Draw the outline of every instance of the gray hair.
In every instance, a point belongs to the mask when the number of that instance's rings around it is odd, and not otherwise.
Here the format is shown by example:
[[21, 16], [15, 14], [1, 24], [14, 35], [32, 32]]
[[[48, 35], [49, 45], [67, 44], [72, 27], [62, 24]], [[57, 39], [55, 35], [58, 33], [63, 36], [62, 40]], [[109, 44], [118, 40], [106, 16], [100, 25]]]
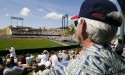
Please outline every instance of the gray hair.
[[[110, 43], [116, 34], [118, 29], [118, 27], [113, 25], [108, 25], [110, 24], [99, 21], [86, 18], [81, 17], [78, 21], [78, 23], [80, 23], [80, 19], [84, 19], [86, 23], [86, 31], [90, 39], [95, 42], [101, 44]], [[120, 14], [116, 13], [118, 14], [115, 14], [113, 13], [114, 16], [112, 16], [116, 19], [118, 19], [122, 20], [123, 19], [119, 19], [122, 18]], [[112, 14], [111, 12], [110, 14]]]

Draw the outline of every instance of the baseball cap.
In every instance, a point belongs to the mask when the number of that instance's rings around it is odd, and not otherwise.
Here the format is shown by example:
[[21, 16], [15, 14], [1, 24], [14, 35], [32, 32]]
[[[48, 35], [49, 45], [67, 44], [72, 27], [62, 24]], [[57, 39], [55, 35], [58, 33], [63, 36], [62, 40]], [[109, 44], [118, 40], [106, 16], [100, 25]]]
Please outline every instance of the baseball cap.
[[45, 50], [44, 49], [43, 54], [47, 54], [48, 52], [49, 51]]
[[109, 13], [116, 11], [118, 14], [118, 10], [114, 3], [108, 0], [85, 0], [82, 4], [80, 10], [79, 15], [72, 16], [70, 19], [71, 20], [76, 19], [81, 17], [85, 17], [86, 18], [95, 20], [110, 24], [110, 25], [114, 25], [118, 27], [121, 26], [122, 23], [123, 22], [117, 19], [114, 19], [114, 16], [108, 16]]

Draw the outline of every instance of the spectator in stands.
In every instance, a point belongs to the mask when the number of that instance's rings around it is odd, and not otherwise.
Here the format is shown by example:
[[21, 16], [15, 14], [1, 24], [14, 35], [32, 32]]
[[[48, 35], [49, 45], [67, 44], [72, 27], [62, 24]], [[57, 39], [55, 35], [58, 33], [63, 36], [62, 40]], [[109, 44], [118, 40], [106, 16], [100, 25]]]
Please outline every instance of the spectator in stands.
[[6, 60], [5, 56], [2, 57], [3, 63], [7, 62], [6, 61]]
[[3, 75], [4, 67], [3, 59], [0, 57], [0, 75]]
[[70, 60], [75, 58], [76, 56], [75, 52], [73, 50], [69, 52]]
[[61, 61], [62, 60], [62, 56], [61, 58], [62, 54], [62, 52], [63, 51], [59, 50], [58, 55], [58, 60]]
[[115, 48], [116, 53], [121, 56], [123, 52], [122, 40], [118, 38], [118, 40], [116, 41], [118, 41]]
[[55, 67], [57, 65], [61, 65], [61, 63], [60, 63], [56, 54], [57, 53], [51, 52], [50, 51], [51, 56], [49, 60], [52, 62], [52, 67]]
[[6, 64], [5, 68], [3, 72], [3, 75], [22, 75], [23, 71], [23, 69], [19, 67], [15, 64], [13, 59], [11, 59], [11, 60], [6, 62]]
[[42, 54], [42, 55], [39, 56], [40, 60], [40, 63], [38, 63], [38, 66], [45, 65], [45, 64], [48, 60], [48, 51], [46, 50], [44, 50]]
[[30, 54], [30, 57], [33, 58], [34, 61], [34, 55], [32, 54]]
[[125, 73], [125, 61], [113, 51], [109, 44], [113, 38], [116, 34], [118, 29], [118, 27], [120, 27], [122, 23], [122, 17], [114, 3], [109, 0], [84, 0], [83, 4], [82, 5], [78, 16], [74, 16], [70, 19], [74, 19], [78, 18], [78, 20], [74, 22], [77, 27], [77, 36], [80, 42], [82, 43], [84, 52], [83, 53], [83, 54], [75, 59], [71, 60], [68, 64], [68, 66], [62, 69], [63, 68], [58, 68], [58, 69], [55, 67], [53, 72], [58, 75], [58, 74], [63, 75], [124, 75]]
[[33, 75], [49, 75], [51, 64], [50, 60], [49, 62], [48, 60], [45, 64], [45, 65], [38, 66], [33, 72]]
[[40, 62], [41, 59], [40, 58], [42, 54], [43, 53], [39, 54], [38, 54], [36, 58], [37, 63], [41, 63]]
[[33, 72], [33, 75], [44, 75], [42, 73], [44, 69], [45, 71], [45, 65], [42, 65], [37, 67], [36, 68]]
[[43, 69], [42, 75], [49, 75], [51, 64], [50, 60], [49, 62], [48, 60], [45, 64], [46, 69], [44, 71]]
[[15, 56], [14, 58], [14, 63], [17, 64], [18, 64], [18, 60]]
[[27, 54], [26, 61], [27, 66], [32, 66], [33, 60], [33, 58], [29, 55], [31, 54]]
[[10, 56], [11, 55], [7, 54], [5, 60], [5, 62], [10, 61]]
[[21, 63], [22, 64], [26, 64], [26, 57], [24, 53], [23, 56], [22, 54], [19, 60]]
[[61, 57], [62, 58], [61, 62], [63, 62], [67, 61], [68, 57], [68, 52], [65, 50], [63, 50]]

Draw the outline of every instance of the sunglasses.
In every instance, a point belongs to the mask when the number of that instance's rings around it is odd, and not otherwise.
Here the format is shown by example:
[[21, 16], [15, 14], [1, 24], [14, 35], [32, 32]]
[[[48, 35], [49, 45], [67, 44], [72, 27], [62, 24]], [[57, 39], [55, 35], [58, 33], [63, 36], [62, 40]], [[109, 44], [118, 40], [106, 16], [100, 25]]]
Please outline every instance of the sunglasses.
[[76, 20], [75, 22], [74, 20], [74, 24], [77, 28], [78, 22], [78, 20]]

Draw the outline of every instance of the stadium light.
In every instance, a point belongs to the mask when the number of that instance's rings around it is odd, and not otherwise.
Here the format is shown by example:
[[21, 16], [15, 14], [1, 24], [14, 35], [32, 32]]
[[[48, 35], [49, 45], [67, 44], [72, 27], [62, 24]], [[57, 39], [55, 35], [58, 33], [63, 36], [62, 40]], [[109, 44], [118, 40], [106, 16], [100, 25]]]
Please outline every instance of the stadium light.
[[23, 20], [23, 18], [19, 17], [15, 17], [11, 16], [11, 19]]
[[12, 25], [12, 19], [13, 19], [17, 20], [17, 27], [18, 25], [18, 20], [23, 20], [22, 21], [22, 28], [23, 26], [23, 21], [24, 19], [20, 17], [16, 17], [12, 16], [10, 17], [11, 19], [11, 27]]
[[[66, 14], [62, 16], [62, 30], [66, 28], [64, 27], [68, 27], [68, 14]], [[67, 19], [67, 26], [65, 26], [65, 19]]]

